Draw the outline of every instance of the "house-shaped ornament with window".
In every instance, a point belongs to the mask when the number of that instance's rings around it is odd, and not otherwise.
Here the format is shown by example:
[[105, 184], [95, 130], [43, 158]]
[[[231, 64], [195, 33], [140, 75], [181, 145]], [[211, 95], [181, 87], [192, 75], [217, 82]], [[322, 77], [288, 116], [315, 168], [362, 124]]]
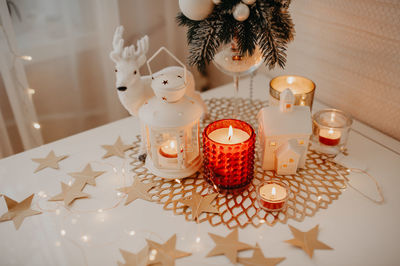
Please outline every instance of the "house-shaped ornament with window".
[[295, 106], [294, 103], [295, 98], [291, 90], [286, 88], [280, 95], [280, 102], [279, 106], [271, 106], [261, 109], [257, 116], [258, 120], [258, 134], [261, 146], [260, 153], [260, 157], [262, 161], [262, 168], [265, 170], [275, 170], [278, 175], [283, 175], [296, 174], [298, 168], [304, 167], [307, 153], [310, 136], [312, 132], [311, 112], [308, 106]]

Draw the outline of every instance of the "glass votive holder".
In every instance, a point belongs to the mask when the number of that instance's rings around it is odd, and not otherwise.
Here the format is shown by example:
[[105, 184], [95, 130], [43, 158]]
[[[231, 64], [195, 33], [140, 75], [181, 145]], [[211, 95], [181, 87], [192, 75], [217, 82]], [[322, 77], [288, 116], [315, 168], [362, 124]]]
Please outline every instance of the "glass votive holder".
[[288, 199], [290, 194], [290, 190], [289, 186], [284, 183], [280, 181], [274, 180], [270, 180], [261, 183], [256, 190], [258, 203], [261, 208], [267, 211], [281, 211], [286, 209]]
[[344, 150], [346, 145], [349, 133], [352, 123], [352, 119], [350, 115], [340, 110], [334, 109], [325, 109], [315, 113], [313, 116], [313, 125], [312, 146], [315, 150], [322, 153], [335, 155]]
[[278, 76], [272, 79], [269, 84], [270, 88], [270, 94], [269, 101], [270, 105], [279, 105], [280, 97], [280, 93], [284, 91], [285, 89], [289, 88], [293, 93], [295, 97], [295, 105], [299, 105], [308, 106], [312, 109], [314, 94], [316, 86], [314, 82], [306, 78], [301, 76], [291, 75], [286, 75], [282, 76]]
[[224, 119], [213, 122], [206, 127], [203, 132], [203, 172], [205, 179], [219, 191], [228, 192], [231, 190], [238, 190], [245, 187], [250, 183], [254, 176], [255, 136], [256, 135], [252, 127], [246, 122], [234, 119]]

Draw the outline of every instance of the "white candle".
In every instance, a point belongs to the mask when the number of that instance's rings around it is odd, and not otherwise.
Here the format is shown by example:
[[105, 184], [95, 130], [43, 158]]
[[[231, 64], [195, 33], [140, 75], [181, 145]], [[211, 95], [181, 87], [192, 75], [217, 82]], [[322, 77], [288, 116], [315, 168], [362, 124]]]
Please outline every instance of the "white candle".
[[241, 143], [249, 139], [250, 135], [246, 132], [240, 129], [234, 128], [231, 126], [228, 128], [221, 128], [217, 129], [210, 133], [208, 137], [212, 140], [219, 143], [224, 144], [236, 144]]
[[161, 155], [167, 158], [176, 158], [177, 156], [177, 144], [176, 140], [169, 140], [161, 144], [160, 149], [160, 151], [159, 149]]
[[259, 192], [262, 198], [266, 200], [280, 201], [285, 199], [287, 195], [287, 190], [283, 187], [277, 184], [266, 184], [261, 187]]

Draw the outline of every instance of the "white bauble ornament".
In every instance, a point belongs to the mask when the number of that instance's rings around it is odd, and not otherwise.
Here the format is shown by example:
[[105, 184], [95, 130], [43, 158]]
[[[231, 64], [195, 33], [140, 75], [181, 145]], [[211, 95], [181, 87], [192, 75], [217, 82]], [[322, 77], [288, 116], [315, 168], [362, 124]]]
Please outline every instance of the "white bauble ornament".
[[249, 17], [250, 11], [249, 7], [246, 5], [242, 3], [240, 3], [234, 7], [233, 13], [233, 17], [238, 21], [244, 21]]
[[180, 9], [185, 16], [192, 20], [202, 20], [206, 18], [207, 16], [211, 14], [214, 6], [214, 3], [210, 0], [179, 0], [179, 5]]
[[257, 1], [255, 0], [242, 0], [243, 3], [247, 5], [251, 5], [255, 3]]
[[212, 0], [212, 1], [214, 4], [219, 5], [221, 2], [221, 0]]

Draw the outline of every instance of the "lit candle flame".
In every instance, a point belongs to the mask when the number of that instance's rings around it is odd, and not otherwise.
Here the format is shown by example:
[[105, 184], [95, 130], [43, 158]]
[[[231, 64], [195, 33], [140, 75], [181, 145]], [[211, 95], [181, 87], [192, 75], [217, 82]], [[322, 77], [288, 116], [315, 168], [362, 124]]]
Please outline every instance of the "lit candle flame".
[[290, 76], [288, 77], [287, 78], [287, 82], [288, 84], [292, 84], [295, 80], [295, 77]]
[[328, 132], [328, 134], [332, 135], [334, 132], [332, 128], [330, 128]]
[[233, 135], [233, 130], [232, 126], [229, 126], [228, 136], [228, 140], [230, 141]]
[[170, 143], [170, 147], [173, 148], [175, 148], [175, 141], [171, 141]]
[[271, 194], [273, 198], [276, 196], [276, 189], [273, 185], [272, 189]]

